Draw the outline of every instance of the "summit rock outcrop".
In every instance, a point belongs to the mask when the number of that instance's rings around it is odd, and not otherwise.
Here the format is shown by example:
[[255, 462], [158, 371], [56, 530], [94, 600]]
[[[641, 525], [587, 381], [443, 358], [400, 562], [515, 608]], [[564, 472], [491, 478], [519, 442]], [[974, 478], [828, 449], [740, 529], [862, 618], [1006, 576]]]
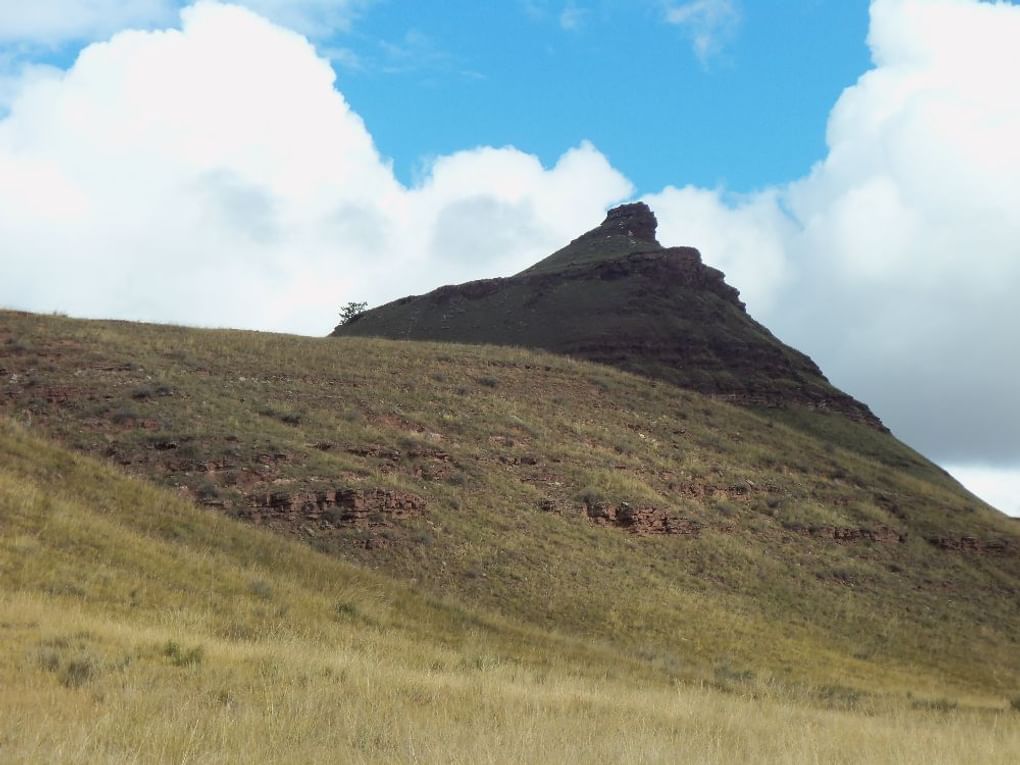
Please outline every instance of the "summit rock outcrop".
[[634, 203], [611, 209], [601, 224], [527, 269], [511, 277], [488, 279], [441, 287], [425, 295], [406, 297], [366, 312], [334, 330], [333, 336], [363, 336], [532, 347], [606, 364], [744, 405], [758, 407], [798, 406], [833, 412], [884, 430], [882, 423], [865, 405], [831, 385], [811, 358], [783, 343], [748, 314], [737, 289], [726, 283], [723, 272], [704, 264], [698, 250], [691, 247], [663, 247], [656, 239], [657, 220], [646, 204]]

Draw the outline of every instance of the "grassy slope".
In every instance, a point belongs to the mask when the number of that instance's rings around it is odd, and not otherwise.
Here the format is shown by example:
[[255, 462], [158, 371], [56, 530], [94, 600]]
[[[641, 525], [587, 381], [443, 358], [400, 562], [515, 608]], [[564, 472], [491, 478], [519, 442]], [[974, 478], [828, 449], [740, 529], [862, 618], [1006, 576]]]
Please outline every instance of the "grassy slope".
[[[930, 463], [887, 436], [835, 417], [806, 413], [760, 415], [595, 365], [525, 351], [352, 339], [322, 340], [263, 334], [91, 322], [5, 314], [0, 325], [0, 366], [6, 370], [0, 396], [4, 411], [76, 449], [105, 456], [190, 496], [242, 506], [245, 491], [344, 485], [395, 488], [418, 493], [430, 502], [426, 517], [384, 527], [380, 546], [365, 549], [365, 529], [352, 528], [306, 540], [318, 549], [388, 572], [427, 590], [519, 622], [597, 641], [670, 677], [715, 682], [779, 682], [786, 686], [848, 686], [878, 694], [909, 692], [999, 703], [1020, 688], [1018, 558], [939, 551], [924, 540], [928, 535], [1018, 540], [1015, 525], [973, 498]], [[594, 527], [581, 512], [583, 496], [665, 509], [704, 525], [700, 538], [638, 537], [616, 529]], [[793, 525], [891, 526], [909, 535], [906, 544], [840, 544], [792, 532]], [[376, 457], [347, 451], [375, 447]], [[179, 446], [170, 453], [157, 447], [171, 441]]]
[[633, 662], [602, 647], [531, 629], [445, 603], [281, 537], [231, 521], [103, 465], [40, 440], [9, 420], [0, 419], [0, 760], [7, 762], [444, 762], [780, 762], [1010, 763], [1020, 749], [1020, 717], [1008, 710], [950, 709], [945, 702], [906, 704], [883, 696], [861, 699], [856, 710], [838, 709], [854, 700], [844, 689], [797, 697], [787, 690], [742, 681], [725, 692], [704, 686], [674, 685], [650, 664]]
[[604, 224], [582, 236], [521, 272], [525, 274], [546, 273], [553, 273], [578, 266], [590, 265], [625, 256], [636, 251], [658, 251], [664, 249], [658, 242], [622, 235], [617, 231], [605, 231]]
[[515, 276], [440, 287], [423, 296], [408, 296], [358, 314], [333, 329], [335, 336], [500, 345], [539, 349], [595, 362], [732, 401], [770, 405], [794, 403], [843, 413], [853, 419], [885, 429], [869, 409], [832, 386], [809, 357], [784, 344], [748, 315], [736, 289], [726, 284], [722, 272], [704, 265], [694, 248], [663, 248], [655, 239], [656, 217], [642, 204], [611, 210], [603, 224]]
[[492, 294], [436, 298], [433, 293], [395, 301], [367, 312], [333, 331], [340, 337], [370, 337], [500, 345], [542, 349], [579, 358], [587, 358], [696, 390], [763, 395], [772, 398], [804, 394], [821, 399], [843, 395], [823, 378], [809, 358], [782, 343], [741, 308], [709, 290], [669, 282], [669, 288], [646, 277], [636, 276], [610, 280], [576, 273], [540, 286], [518, 279], [504, 280]]

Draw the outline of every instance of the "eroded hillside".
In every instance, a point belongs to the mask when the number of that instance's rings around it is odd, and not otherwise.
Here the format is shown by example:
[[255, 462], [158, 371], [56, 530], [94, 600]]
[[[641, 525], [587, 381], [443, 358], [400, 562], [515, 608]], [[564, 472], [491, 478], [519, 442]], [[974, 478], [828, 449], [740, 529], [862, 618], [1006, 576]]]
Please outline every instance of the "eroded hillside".
[[313, 548], [396, 575], [414, 585], [529, 624], [603, 642], [677, 677], [748, 673], [784, 680], [915, 691], [946, 686], [984, 693], [1010, 693], [1020, 680], [1020, 542], [1014, 523], [976, 500], [935, 466], [877, 429], [808, 409], [754, 411], [600, 366], [524, 350], [356, 339], [328, 339], [73, 320], [6, 313], [0, 319], [0, 412], [74, 448], [114, 462], [216, 512], [299, 539]]
[[1020, 744], [1020, 719], [1002, 698], [869, 693], [845, 687], [786, 685], [723, 667], [706, 682], [682, 682], [648, 660], [631, 659], [608, 646], [523, 626], [425, 593], [315, 551], [293, 540], [227, 519], [88, 457], [71, 453], [0, 417], [0, 760], [23, 763], [140, 761], [157, 763], [428, 762], [456, 763], [639, 762], [771, 762], [851, 760], [923, 765], [935, 761], [1012, 764]]

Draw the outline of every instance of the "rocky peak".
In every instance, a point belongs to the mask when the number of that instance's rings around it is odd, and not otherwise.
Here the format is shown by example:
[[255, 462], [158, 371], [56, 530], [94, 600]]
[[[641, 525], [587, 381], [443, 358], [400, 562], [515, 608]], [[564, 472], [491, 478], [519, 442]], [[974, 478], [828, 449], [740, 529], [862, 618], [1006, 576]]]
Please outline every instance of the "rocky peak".
[[868, 408], [832, 386], [810, 358], [785, 345], [748, 315], [736, 289], [726, 283], [721, 272], [704, 264], [697, 250], [689, 247], [664, 247], [656, 241], [657, 218], [644, 202], [614, 207], [601, 224], [517, 275], [441, 287], [425, 295], [407, 297], [365, 313], [333, 331], [337, 335], [503, 345], [538, 348], [617, 367], [753, 408], [795, 406], [836, 412], [879, 429], [884, 427]]
[[646, 204], [640, 202], [619, 206], [610, 210], [605, 219], [599, 226], [585, 233], [560, 250], [525, 270], [522, 274], [548, 273], [606, 262], [640, 252], [658, 251], [663, 249], [656, 239], [657, 220], [654, 214]]
[[608, 211], [606, 218], [598, 228], [590, 232], [589, 235], [613, 236], [625, 236], [632, 239], [642, 240], [654, 244], [658, 244], [656, 238], [657, 220], [651, 209], [643, 201], [619, 206]]

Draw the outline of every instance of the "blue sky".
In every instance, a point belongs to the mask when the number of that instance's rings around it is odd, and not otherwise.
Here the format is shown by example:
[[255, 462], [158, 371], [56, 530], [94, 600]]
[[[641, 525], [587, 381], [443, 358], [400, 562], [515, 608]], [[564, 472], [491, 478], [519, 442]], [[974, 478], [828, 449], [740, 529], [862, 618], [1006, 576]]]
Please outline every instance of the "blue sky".
[[601, 1], [564, 25], [563, 3], [482, 3], [454, 0], [438, 15], [431, 3], [388, 2], [367, 10], [352, 32], [334, 41], [352, 52], [362, 67], [339, 64], [340, 86], [356, 110], [366, 119], [382, 152], [394, 159], [397, 175], [409, 180], [420, 159], [474, 145], [514, 145], [551, 163], [569, 146], [588, 138], [644, 192], [687, 183], [745, 191], [795, 178], [824, 155], [825, 120], [840, 93], [868, 68], [867, 4], [858, 0], [795, 0], [781, 3], [746, 0], [735, 7], [733, 22], [718, 31], [719, 47], [701, 60], [693, 49], [690, 29], [664, 22], [662, 5], [654, 2]]
[[1020, 515], [1020, 330], [1020, 101], [1020, 5], [1004, 0], [629, 0], [508, 0], [496, 3], [371, 0], [35, 0], [0, 5], [0, 306], [77, 315], [326, 334], [344, 301], [380, 303], [446, 283], [516, 273], [600, 222], [608, 207], [640, 198], [653, 206], [666, 245], [693, 245], [739, 289], [753, 316], [817, 362], [834, 383], [869, 404], [899, 437], [949, 468], [999, 506]]
[[[428, 159], [476, 145], [512, 145], [552, 165], [567, 147], [590, 140], [644, 192], [687, 183], [744, 192], [793, 179], [825, 155], [825, 121], [840, 93], [868, 68], [868, 3], [861, 0], [792, 0], [782, 3], [753, 0], [704, 0], [704, 15], [670, 22], [669, 9], [699, 4], [659, 0], [598, 0], [586, 3], [557, 0], [448, 1], [441, 6], [405, 0], [309, 0], [311, 10], [300, 27], [332, 61], [341, 91], [367, 123], [381, 152], [393, 160], [395, 175], [409, 184]], [[9, 41], [5, 58], [69, 68], [81, 48], [104, 34], [88, 34], [94, 27], [116, 31], [116, 19], [108, 12], [109, 23], [67, 30], [65, 38]], [[176, 0], [122, 3], [151, 13], [123, 11], [129, 26], [155, 28], [172, 23], [173, 11], [187, 4]], [[340, 24], [325, 24], [319, 7], [337, 6]], [[57, 13], [75, 0], [37, 0]], [[78, 0], [78, 4], [103, 6], [102, 0]], [[270, 10], [286, 4], [267, 0]], [[709, 41], [698, 48], [697, 35]]]

